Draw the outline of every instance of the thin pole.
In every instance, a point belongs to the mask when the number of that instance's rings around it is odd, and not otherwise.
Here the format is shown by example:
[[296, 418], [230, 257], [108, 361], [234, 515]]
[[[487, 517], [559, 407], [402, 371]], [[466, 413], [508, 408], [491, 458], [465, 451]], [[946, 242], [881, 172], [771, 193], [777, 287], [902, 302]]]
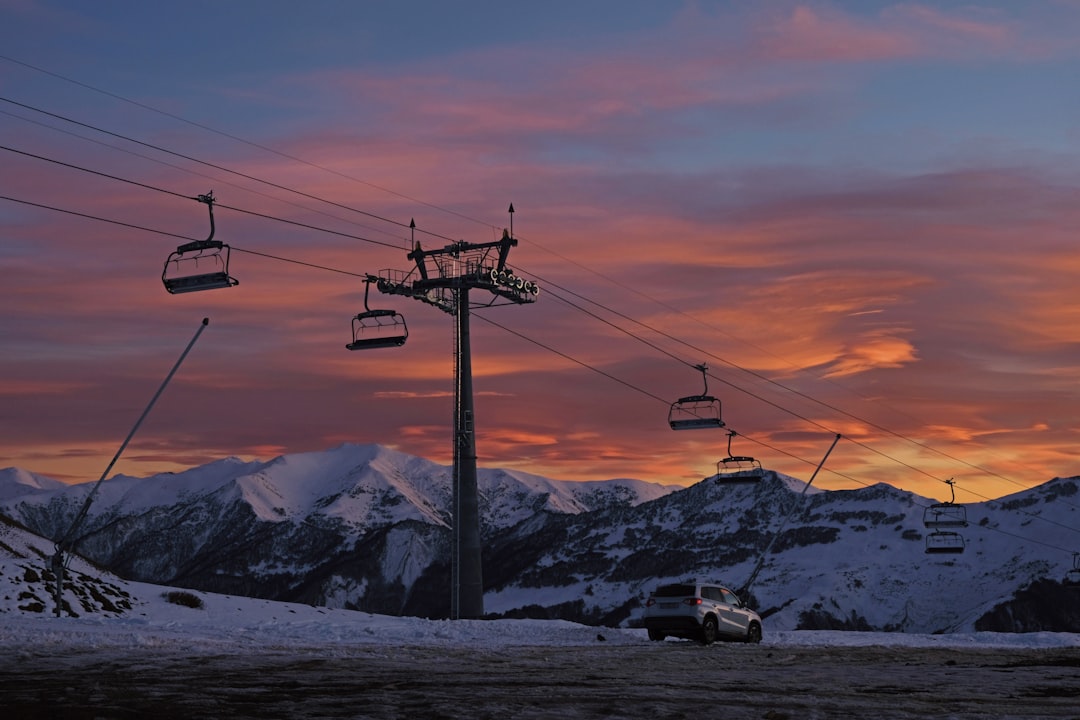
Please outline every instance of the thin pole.
[[79, 512], [66, 533], [55, 545], [56, 551], [52, 559], [52, 567], [55, 577], [55, 615], [60, 618], [62, 610], [62, 595], [63, 573], [65, 565], [64, 554], [71, 553], [79, 540], [75, 534], [87, 516], [94, 497], [103, 482], [165, 389], [210, 321], [205, 317], [195, 334], [160, 386], [96, 483], [88, 494]]
[[[763, 566], [765, 559], [770, 552], [776, 540], [782, 532], [795, 509], [796, 505], [795, 504], [785, 517], [779, 528], [773, 536], [759, 558], [755, 567], [748, 580], [740, 590], [740, 595], [745, 599], [752, 585]], [[831, 445], [800, 494], [800, 500], [804, 497], [817, 475], [841, 437], [837, 432]]]

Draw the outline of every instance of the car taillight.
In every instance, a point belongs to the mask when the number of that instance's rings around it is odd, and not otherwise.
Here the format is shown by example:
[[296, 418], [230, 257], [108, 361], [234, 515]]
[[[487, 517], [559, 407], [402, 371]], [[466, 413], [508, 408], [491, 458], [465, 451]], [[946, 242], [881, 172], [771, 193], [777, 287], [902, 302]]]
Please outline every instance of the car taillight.
[[694, 597], [692, 598], [685, 598], [682, 602], [687, 605], [694, 606], [702, 604], [701, 598]]
[[650, 597], [645, 603], [646, 607], [650, 607], [654, 605], [656, 602], [654, 598]]

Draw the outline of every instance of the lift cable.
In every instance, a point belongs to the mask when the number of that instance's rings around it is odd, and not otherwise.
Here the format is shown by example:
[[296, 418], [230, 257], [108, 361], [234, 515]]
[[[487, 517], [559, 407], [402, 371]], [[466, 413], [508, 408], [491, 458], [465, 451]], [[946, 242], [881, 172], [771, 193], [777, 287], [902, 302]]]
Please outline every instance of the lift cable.
[[[487, 223], [446, 208], [438, 206], [336, 171], [275, 149], [150, 106], [1, 54], [2, 59], [113, 98], [264, 151], [338, 176], [423, 205], [490, 227]], [[900, 434], [800, 392], [783, 384], [730, 362], [722, 358], [718, 360], [826, 407], [888, 434], [975, 470], [1025, 489], [1033, 487], [955, 457], [926, 444]], [[319, 201], [327, 203], [403, 227], [403, 224], [354, 208], [339, 204], [289, 188], [145, 143], [21, 103], [1, 97], [4, 101], [69, 122], [171, 154]], [[675, 312], [693, 318], [685, 313], [601, 273], [532, 241], [537, 247], [619, 286], [632, 291]], [[447, 240], [451, 238], [427, 233]]]
[[[0, 145], [1, 149], [114, 180], [157, 191], [181, 198], [199, 200], [176, 192], [65, 162]], [[346, 237], [397, 249], [397, 247], [389, 244], [363, 237], [331, 230], [312, 225], [226, 205], [218, 204], [219, 207], [309, 229]], [[835, 430], [751, 391], [741, 387], [723, 378], [709, 374], [715, 379], [732, 388], [830, 433]], [[690, 364], [656, 345], [609, 321], [573, 302], [560, 297], [556, 294], [552, 295], [572, 307], [591, 316], [608, 325], [685, 364]], [[552, 283], [552, 285], [605, 309], [617, 315], [648, 329], [701, 352], [707, 352], [623, 314], [606, 307], [579, 294]], [[930, 478], [944, 482], [930, 473], [891, 456], [856, 439], [847, 438], [852, 442], [874, 453]], [[100, 217], [28, 202], [29, 204], [101, 221], [114, 222]], [[299, 264], [305, 264], [297, 261], [247, 250], [237, 247], [237, 251], [269, 257]], [[139, 226], [127, 225], [133, 228], [190, 239], [170, 233], [164, 233]], [[746, 371], [755, 376], [767, 380], [767, 378], [751, 371]], [[5, 196], [2, 198], [18, 202], [27, 202]], [[978, 497], [989, 498], [973, 491], [966, 490]], [[361, 278], [367, 275], [358, 273], [347, 273]], [[548, 280], [533, 275], [547, 284]], [[732, 364], [722, 358], [717, 358], [726, 363]], [[332, 267], [323, 269], [335, 271]], [[712, 357], [718, 356], [708, 353]], [[814, 399], [804, 395], [808, 399]]]
[[[20, 102], [1, 96], [1, 101], [107, 135], [143, 146], [148, 148], [193, 162], [255, 182], [354, 212], [403, 228], [409, 228], [408, 224], [393, 220], [365, 211], [332, 201], [234, 170], [187, 155], [110, 131]], [[420, 232], [449, 241], [450, 238], [421, 230]], [[395, 249], [401, 249], [395, 245]]]
[[[198, 200], [198, 198], [148, 184], [95, 170], [36, 154], [1, 145], [0, 149], [101, 177], [190, 200]], [[255, 211], [244, 209], [215, 202], [218, 208], [226, 209], [241, 213], [342, 237], [361, 241], [397, 250], [402, 249], [397, 245], [352, 234], [320, 227], [306, 223], [286, 219]]]
[[[626, 315], [540, 276], [530, 273], [546, 284], [558, 288], [624, 319], [699, 352], [703, 352], [735, 368], [830, 409], [867, 424], [881, 431], [917, 445], [932, 450], [927, 446], [881, 426], [863, 419], [764, 376], [759, 373], [749, 370]], [[187, 199], [199, 200], [173, 191], [36, 154], [1, 145], [0, 149], [113, 180]], [[395, 249], [400, 249], [388, 243], [328, 229], [219, 203], [219, 207], [304, 228], [359, 240]], [[611, 322], [575, 303], [553, 293], [554, 297], [574, 308], [636, 339], [654, 349], [685, 364], [691, 364], [645, 339]], [[709, 376], [735, 389], [828, 432], [836, 431], [818, 422], [715, 375]], [[944, 482], [933, 474], [892, 457], [856, 439], [847, 438], [852, 442], [874, 453], [898, 463], [929, 478]], [[933, 450], [944, 456], [974, 468], [979, 468], [940, 451]], [[990, 501], [987, 496], [965, 488], [966, 492]], [[258, 253], [237, 248], [240, 252]], [[72, 213], [88, 217], [95, 217], [79, 213]]]
[[328, 218], [387, 235], [394, 235], [390, 231], [361, 223], [320, 209], [315, 208], [265, 192], [216, 176], [201, 172], [145, 154], [109, 143], [1, 109], [0, 114], [87, 142], [111, 150], [119, 152], [181, 172], [209, 180], [218, 185], [224, 185], [238, 189], [244, 192], [260, 196], [275, 202], [283, 203], [307, 212], [313, 212]]
[[[841, 434], [823, 424], [727, 380], [707, 372], [707, 375], [738, 391], [820, 429], [840, 436]], [[692, 365], [645, 339], [561, 297], [555, 292], [548, 289], [547, 294], [620, 331], [654, 349], [685, 364]], [[881, 457], [934, 480], [955, 485], [924, 470], [892, 456], [858, 439], [843, 436], [845, 440]], [[1080, 532], [1077, 528], [1032, 514], [1032, 516], [1074, 532]], [[1000, 503], [1000, 501], [967, 488], [965, 491], [990, 503]], [[547, 289], [549, 281], [539, 278], [544, 284]], [[653, 330], [663, 335], [671, 337], [660, 331]], [[675, 338], [670, 339], [687, 344]], [[612, 310], [616, 314], [620, 314]]]
[[[904, 441], [975, 470], [985, 474], [1013, 484], [1024, 489], [1029, 489], [1033, 486], [1030, 486], [959, 458], [919, 441], [892, 430], [842, 409], [830, 403], [825, 402], [761, 374], [738, 365], [712, 353], [706, 353], [710, 356], [734, 368], [771, 384], [786, 391], [797, 395], [809, 401], [813, 402], [857, 421], [865, 424], [879, 431], [893, 436]], [[6, 98], [0, 97], [0, 99], [5, 101], [33, 111], [38, 112], [69, 122], [120, 138], [150, 147], [157, 150], [171, 154], [227, 172], [271, 186], [280, 189], [295, 193], [308, 198], [323, 202], [356, 212], [393, 224], [400, 226], [404, 226], [403, 224], [382, 217], [377, 215], [326, 200], [322, 198], [252, 176], [234, 171], [224, 167], [203, 161], [153, 145], [146, 143], [115, 133], [98, 128], [94, 126], [83, 123], [21, 103]], [[649, 326], [592, 300], [567, 289], [562, 288], [565, 292], [569, 292], [582, 299], [637, 324], [672, 340], [692, 348], [695, 347], [670, 335]], [[113, 176], [55, 160], [16, 150], [11, 148], [3, 147], [3, 149], [15, 152], [62, 165], [89, 172], [113, 179], [153, 189], [161, 189], [133, 181]], [[314, 226], [267, 215], [261, 215], [257, 213], [219, 204], [219, 207], [256, 215], [269, 219], [273, 219], [311, 229], [352, 238], [357, 237], [346, 233], [339, 233]], [[625, 285], [601, 273], [596, 273], [583, 265], [564, 256], [558, 253], [548, 250], [538, 243], [533, 242], [534, 245], [580, 267], [596, 274], [601, 277], [622, 287], [626, 287]], [[249, 142], [226, 133], [220, 133], [232, 139], [249, 144], [269, 152], [277, 152], [272, 149], [253, 143]], [[686, 314], [644, 294], [639, 291], [635, 291], [639, 294], [672, 310], [684, 315]], [[384, 243], [366, 238], [359, 238], [365, 241], [398, 249], [397, 246], [393, 246], [388, 243]], [[327, 169], [287, 155], [282, 156], [331, 172]], [[543, 278], [537, 275], [533, 275], [547, 284], [558, 287], [560, 287]], [[921, 473], [941, 482], [945, 482], [941, 478], [937, 478], [919, 469]], [[208, 128], [197, 123], [189, 123], [212, 132], [218, 132], [210, 128]], [[965, 491], [973, 494], [977, 497], [986, 497], [971, 491], [964, 488]], [[190, 122], [178, 117], [170, 115], [169, 113], [162, 113], [174, 118], [186, 122]], [[427, 233], [430, 235], [446, 239], [450, 239], [433, 233]], [[346, 176], [349, 179], [359, 182], [365, 182]], [[166, 190], [161, 190], [170, 194], [179, 195]], [[432, 207], [437, 207], [426, 203], [422, 203]], [[719, 378], [712, 377], [716, 379], [727, 382]], [[180, 195], [182, 198], [187, 196]], [[700, 351], [699, 348], [693, 348]], [[654, 348], [658, 346], [652, 345]], [[436, 208], [443, 210], [443, 208]]]
[[[1014, 481], [983, 469], [845, 411], [727, 360], [699, 348], [544, 278], [530, 273], [545, 283], [560, 289], [660, 335], [715, 358], [728, 365], [797, 395], [866, 424], [879, 430], [932, 451], [957, 462], [1009, 481]], [[198, 199], [162, 188], [6, 146], [0, 145], [0, 149], [121, 182], [187, 199]], [[222, 208], [317, 231], [359, 240], [396, 249], [400, 249], [395, 245], [351, 234], [227, 205], [217, 204]], [[831, 432], [835, 431], [792, 410], [715, 375], [709, 376], [758, 400], [790, 414], [825, 431]], [[589, 311], [575, 303], [554, 295], [559, 300], [621, 331], [660, 352], [685, 364], [691, 364], [641, 337]], [[944, 482], [928, 472], [904, 462], [855, 439], [847, 438], [857, 445], [930, 478]], [[301, 264], [306, 263], [239, 248], [235, 250]], [[105, 220], [95, 216], [63, 210], [35, 203], [26, 203], [94, 219]], [[965, 491], [987, 500], [993, 500], [987, 496], [965, 488]], [[137, 229], [159, 232], [138, 226], [130, 225]], [[366, 276], [359, 273], [346, 273], [360, 277]], [[16, 202], [23, 202], [9, 197], [3, 197]], [[331, 271], [342, 272], [332, 268], [323, 268]]]
[[4, 195], [0, 195], [0, 199], [20, 204], [102, 222], [164, 236], [185, 240], [196, 240], [186, 235], [156, 229], [113, 219], [105, 218], [85, 213]]
[[[756, 372], [745, 368], [648, 325], [533, 273], [528, 273], [550, 287], [555, 287], [624, 319], [687, 347], [706, 354], [730, 366], [792, 393], [901, 439], [931, 450], [928, 446], [842, 410]], [[1, 149], [121, 182], [187, 199], [197, 199], [176, 192], [43, 156], [0, 145]], [[666, 355], [692, 367], [693, 365], [655, 344], [555, 293], [549, 292], [552, 296], [571, 307], [592, 317]], [[309, 229], [360, 240], [387, 247], [398, 248], [387, 243], [327, 229], [312, 225], [218, 203], [218, 207], [277, 221]], [[709, 374], [715, 379], [758, 400], [790, 414], [827, 432], [835, 433], [835, 430], [716, 375]], [[892, 459], [908, 468], [938, 481], [945, 482], [928, 472], [896, 459]], [[864, 443], [852, 438], [846, 438], [852, 442], [884, 457], [888, 456]], [[942, 452], [933, 450], [944, 456], [977, 469], [974, 465], [962, 461]]]
[[[0, 60], [4, 60], [126, 103], [237, 142], [336, 176], [350, 181], [359, 183], [388, 194], [473, 222], [488, 225], [463, 214], [407, 195], [349, 175], [262, 144], [235, 135], [123, 96], [39, 67], [0, 53]], [[397, 224], [392, 221], [372, 215], [378, 219]], [[363, 214], [371, 214], [358, 210], [354, 210]], [[329, 202], [316, 197], [323, 202]]]
[[[618, 377], [518, 332], [480, 314], [475, 317], [609, 379], [667, 405], [667, 400]], [[29, 201], [0, 195], [0, 199], [97, 221], [184, 240], [194, 240], [195, 238], [174, 233]], [[306, 267], [358, 277], [367, 277], [367, 275], [255, 251], [233, 247], [234, 250]], [[740, 436], [780, 454], [811, 466], [814, 462], [790, 453], [752, 436], [740, 433]], [[1072, 551], [995, 528], [985, 527], [981, 529], [1001, 532], [1014, 537], [1065, 552]], [[852, 441], [886, 459], [914, 470], [919, 470], [898, 459], [858, 442]], [[866, 487], [872, 485], [840, 471], [830, 470], [833, 474]], [[1020, 512], [1041, 520], [1075, 531], [1075, 529], [1017, 508]], [[720, 378], [715, 378], [737, 390], [746, 391]], [[761, 400], [789, 413], [785, 408], [769, 401]], [[986, 499], [992, 503], [1000, 503], [996, 500]]]
[[[171, 118], [176, 120], [207, 131], [259, 149], [341, 177], [417, 203], [435, 209], [487, 226], [489, 224], [475, 219], [455, 211], [426, 202], [354, 177], [341, 173], [303, 159], [216, 129], [206, 125], [192, 121], [182, 117], [101, 89], [7, 56], [0, 54], [0, 59], [5, 60], [99, 93], [130, 104]], [[821, 404], [843, 414], [847, 415], [889, 434], [912, 443], [950, 459], [977, 470], [1027, 489], [1030, 487], [1011, 479], [971, 464], [924, 444], [882, 427], [874, 423], [870, 423], [858, 417], [789, 388], [768, 378], [763, 378], [768, 382], [777, 384], [778, 386], [805, 397], [810, 400]], [[143, 227], [118, 221], [110, 220], [90, 215], [7, 197], [2, 197], [4, 199], [53, 210], [91, 219], [104, 221], [123, 226], [147, 231], [173, 237], [184, 237], [175, 234]], [[624, 287], [662, 306], [701, 322], [682, 311], [672, 307], [633, 288], [628, 287], [619, 281], [597, 272], [560, 254], [550, 250], [542, 245], [534, 242], [537, 247], [555, 255], [603, 278], [619, 286]], [[89, 125], [75, 121], [19, 103], [0, 97], [0, 99], [16, 104], [28, 109], [46, 114], [68, 122], [72, 122], [97, 131], [102, 132], [164, 152], [171, 152], [161, 148], [113, 133], [109, 133]], [[296, 264], [352, 275], [363, 276], [363, 275], [344, 271], [294, 260], [238, 248], [236, 250]], [[170, 153], [183, 158], [260, 182], [267, 182], [228, 169], [175, 153]], [[370, 216], [383, 221], [400, 226], [402, 224], [356, 209], [339, 204], [339, 207]], [[321, 198], [270, 183], [267, 184], [317, 200], [335, 205], [337, 204]], [[757, 375], [751, 371], [728, 362], [721, 358], [717, 358], [722, 361], [746, 372]], [[308, 227], [315, 230], [326, 231], [321, 228], [317, 228], [300, 223], [293, 223], [302, 227]], [[278, 219], [284, 222], [290, 222], [285, 220], [267, 215], [259, 215], [268, 219]], [[228, 208], [241, 212], [247, 212], [236, 208]], [[882, 453], [877, 453], [885, 458], [890, 457]], [[373, 242], [365, 238], [359, 238], [366, 241]], [[731, 386], [740, 389], [730, 383], [726, 383]], [[719, 378], [715, 378], [723, 382], [727, 382]], [[983, 497], [977, 493], [972, 493], [978, 496]], [[906, 463], [901, 463], [910, 468]], [[765, 352], [763, 348], [757, 348]], [[895, 461], [895, 458], [888, 458]], [[652, 347], [657, 347], [649, 343]]]
[[[1026, 489], [1032, 488], [1012, 479], [964, 460], [854, 414], [832, 404], [818, 399], [792, 387], [691, 344], [672, 335], [562, 286], [551, 280], [532, 273], [528, 273], [549, 288], [554, 287], [585, 301], [650, 331], [695, 351], [706, 355], [733, 368], [830, 410], [857, 421], [877, 430], [975, 470]], [[580, 310], [634, 337], [633, 334], [577, 306], [572, 305]], [[655, 344], [642, 340], [646, 344], [659, 350]], [[945, 481], [923, 472], [930, 478], [943, 482]], [[714, 375], [709, 376], [722, 382], [726, 381]], [[736, 389], [742, 389], [730, 383], [726, 383]], [[665, 354], [676, 357], [670, 353], [660, 350]], [[763, 399], [755, 395], [758, 400]]]
[[[189, 236], [112, 219], [50, 205], [4, 195], [0, 195], [0, 199], [29, 206], [61, 213], [110, 224], [183, 240], [193, 241], [200, 239]], [[316, 269], [362, 278], [366, 278], [368, 274], [354, 272], [279, 256], [233, 246], [233, 251], [240, 252]]]
[[[668, 401], [652, 393], [583, 361], [577, 359], [544, 343], [505, 326], [483, 315], [477, 314], [474, 317], [550, 352], [573, 362], [591, 371], [604, 376], [626, 387], [666, 405]], [[1004, 535], [1062, 552], [1073, 553], [1072, 549], [1065, 548], [1032, 538], [1028, 538], [999, 528], [979, 525], [980, 530], [1000, 533]], [[749, 440], [776, 453], [798, 461], [811, 467], [817, 467], [818, 463], [783, 450], [752, 436], [747, 436], [740, 433], [740, 437], [744, 437]], [[1042, 517], [1019, 508], [1013, 510], [1029, 516], [1076, 532], [1080, 532], [1076, 529]], [[840, 471], [829, 469], [828, 472], [865, 487], [872, 487], [872, 485]], [[883, 454], [882, 456], [894, 462], [900, 461]], [[995, 500], [989, 500], [990, 503], [1001, 504]], [[841, 437], [839, 433], [835, 433], [837, 440]], [[924, 509], [930, 506], [922, 505]]]
[[[707, 372], [708, 376], [734, 389], [831, 434], [840, 434], [823, 424], [721, 377]], [[694, 367], [692, 364], [667, 351], [653, 343], [599, 316], [564, 298], [559, 297], [556, 292], [548, 290], [547, 294], [558, 299], [567, 304], [658, 351], [683, 363]], [[854, 439], [844, 436], [844, 439], [891, 460], [907, 468], [925, 475], [931, 479], [941, 480], [935, 476]], [[650, 329], [694, 349], [704, 352], [712, 357], [717, 357], [650, 327]], [[535, 276], [542, 280], [547, 288], [548, 281]], [[610, 311], [625, 317], [615, 311]]]

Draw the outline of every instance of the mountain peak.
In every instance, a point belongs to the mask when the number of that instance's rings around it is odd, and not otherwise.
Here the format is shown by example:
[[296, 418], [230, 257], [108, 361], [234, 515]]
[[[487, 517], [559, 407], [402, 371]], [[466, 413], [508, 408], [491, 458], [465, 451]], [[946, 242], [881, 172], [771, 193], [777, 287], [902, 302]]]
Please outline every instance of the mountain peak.
[[63, 482], [16, 467], [0, 468], [0, 503], [21, 495], [58, 490], [69, 486]]

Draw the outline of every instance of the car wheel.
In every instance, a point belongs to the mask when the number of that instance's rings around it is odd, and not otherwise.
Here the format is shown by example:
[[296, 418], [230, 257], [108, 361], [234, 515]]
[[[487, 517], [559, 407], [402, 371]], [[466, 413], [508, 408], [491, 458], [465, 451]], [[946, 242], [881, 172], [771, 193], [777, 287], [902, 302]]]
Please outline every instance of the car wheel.
[[701, 642], [705, 645], [709, 645], [716, 641], [718, 629], [717, 621], [712, 615], [705, 617], [702, 622], [701, 629]]
[[665, 640], [666, 636], [663, 632], [649, 628], [648, 632], [648, 636], [651, 641], [661, 641]]
[[762, 638], [762, 628], [758, 623], [753, 622], [749, 625], [746, 638], [746, 642], [756, 644], [761, 642]]

